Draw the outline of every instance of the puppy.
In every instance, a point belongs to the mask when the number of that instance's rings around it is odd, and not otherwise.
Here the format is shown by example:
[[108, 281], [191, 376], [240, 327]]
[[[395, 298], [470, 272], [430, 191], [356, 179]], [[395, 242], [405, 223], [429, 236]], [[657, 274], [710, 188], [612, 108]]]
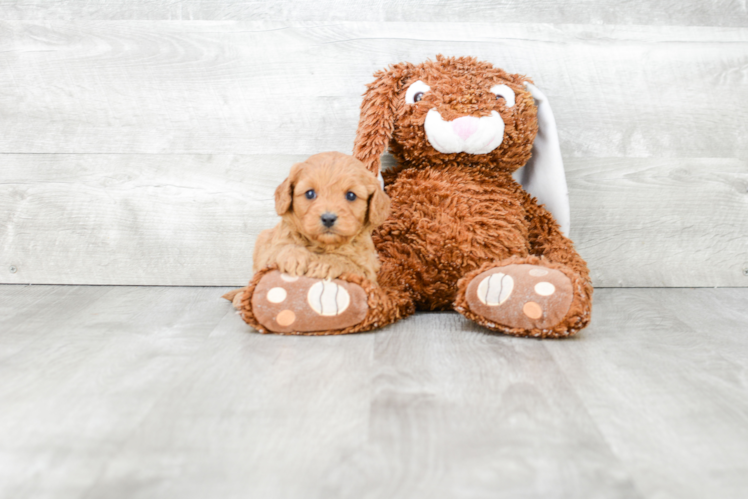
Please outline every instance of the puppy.
[[[372, 230], [383, 223], [389, 214], [390, 200], [382, 189], [378, 180], [360, 161], [351, 156], [336, 152], [315, 154], [303, 162], [293, 166], [288, 177], [275, 191], [275, 209], [282, 219], [276, 227], [263, 231], [256, 241], [253, 259], [253, 272], [272, 266], [284, 273], [322, 279], [333, 279], [345, 274], [359, 275], [375, 283], [380, 264], [371, 236]], [[235, 302], [241, 289], [227, 293], [224, 297]]]

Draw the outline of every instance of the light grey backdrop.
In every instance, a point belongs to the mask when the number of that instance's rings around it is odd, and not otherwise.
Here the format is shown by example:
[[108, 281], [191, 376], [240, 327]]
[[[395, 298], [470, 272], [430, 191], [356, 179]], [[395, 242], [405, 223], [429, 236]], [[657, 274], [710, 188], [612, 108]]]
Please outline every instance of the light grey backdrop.
[[[437, 54], [472, 54], [532, 77], [549, 96], [559, 122], [572, 199], [573, 237], [590, 264], [596, 286], [745, 286], [748, 282], [748, 145], [748, 12], [742, 0], [501, 0], [330, 1], [0, 0], [0, 282], [243, 285], [251, 273], [251, 246], [257, 232], [275, 223], [271, 193], [293, 162], [324, 149], [351, 150], [361, 93], [375, 70], [398, 60], [419, 61]], [[228, 287], [0, 285], [0, 497], [441, 497], [747, 497], [748, 488], [748, 289], [597, 289], [591, 326], [566, 341], [539, 341], [492, 334], [457, 314], [421, 313], [371, 334], [316, 338], [255, 335], [220, 296]]]
[[557, 117], [572, 200], [572, 237], [589, 264], [596, 287], [705, 286], [748, 286], [748, 28], [748, 13], [738, 2], [568, 2], [563, 9], [532, 1], [408, 2], [116, 2], [95, 1], [39, 2], [0, 2], [0, 283], [199, 285], [243, 285], [251, 275], [252, 246], [258, 232], [276, 223], [271, 194], [292, 163], [321, 150], [351, 152], [362, 91], [376, 70], [399, 61], [419, 62], [436, 54], [478, 56], [508, 70], [529, 75], [548, 96]]

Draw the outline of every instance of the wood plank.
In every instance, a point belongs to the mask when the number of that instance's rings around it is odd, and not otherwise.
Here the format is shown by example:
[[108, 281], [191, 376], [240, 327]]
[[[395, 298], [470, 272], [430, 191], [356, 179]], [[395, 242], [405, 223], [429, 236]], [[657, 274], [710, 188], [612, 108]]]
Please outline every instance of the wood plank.
[[[3, 333], [4, 342], [0, 343], [0, 360], [5, 363], [19, 359], [19, 353], [27, 348], [37, 340], [36, 332], [42, 331], [48, 334], [60, 318], [73, 311], [78, 311], [99, 299], [102, 290], [92, 287], [67, 286], [59, 287], [25, 287], [17, 286], [5, 290], [3, 294], [4, 304], [2, 312], [7, 313], [0, 317], [0, 329]], [[13, 367], [15, 363], [10, 363], [9, 369]]]
[[329, 474], [323, 496], [358, 497], [363, 490], [369, 498], [430, 498], [636, 497], [640, 496], [625, 468], [598, 430], [574, 392], [573, 381], [566, 379], [550, 357], [546, 344], [492, 334], [454, 313], [431, 314], [415, 316], [376, 334], [374, 388], [367, 442]]
[[748, 28], [460, 23], [342, 23], [315, 25], [300, 23], [206, 21], [6, 21], [0, 23], [0, 89], [0, 153], [183, 153], [308, 154], [325, 150], [351, 151], [362, 91], [374, 71], [401, 60], [419, 62], [438, 53], [478, 56], [510, 71], [530, 75], [549, 97], [558, 120], [563, 153], [571, 157], [683, 157], [748, 159], [748, 147], [742, 137], [748, 135], [748, 89], [743, 68], [748, 52]]
[[[0, 176], [0, 238], [0, 282], [11, 283], [198, 285], [244, 285], [251, 275], [251, 255], [256, 235], [277, 222], [272, 200], [275, 187], [283, 180], [292, 164], [306, 157], [298, 155], [5, 155]], [[568, 159], [566, 163], [572, 202], [572, 238], [590, 265], [595, 286], [747, 286], [748, 250], [748, 169], [743, 161], [724, 159]]]
[[[16, 355], [3, 363], [0, 396], [3, 401], [13, 401], [12, 407], [4, 404], [2, 470], [0, 480], [4, 493], [11, 496], [25, 496], [35, 490], [39, 495], [80, 497], [95, 482], [109, 458], [134, 432], [166, 385], [173, 387], [178, 374], [170, 361], [182, 359], [195, 343], [186, 341], [179, 333], [186, 328], [197, 335], [227, 313], [216, 306], [213, 289], [74, 287], [91, 295], [95, 300], [66, 301], [68, 307], [35, 328], [25, 327], [24, 336], [3, 335], [3, 341], [13, 347], [27, 338], [31, 338]], [[71, 287], [34, 287], [62, 292]], [[29, 432], [19, 433], [11, 430], [25, 427]]]
[[[34, 345], [26, 348], [0, 368], [0, 396], [13, 407], [4, 406], [0, 483], [2, 496], [112, 496], [158, 496], [207, 494], [221, 496], [248, 484], [257, 493], [299, 495], [317, 483], [320, 472], [326, 470], [365, 435], [370, 397], [368, 390], [374, 337], [364, 335], [321, 339], [252, 336], [221, 295], [225, 290], [210, 288], [77, 287], [103, 297], [91, 307], [75, 308], [38, 328]], [[303, 465], [304, 480], [288, 481], [289, 459]], [[2, 334], [2, 344], [19, 342], [18, 337]], [[133, 476], [134, 463], [141, 472]], [[293, 447], [293, 458], [286, 454]]]
[[[200, 346], [199, 350], [185, 355], [165, 388], [178, 383], [178, 390], [168, 390], [155, 400], [151, 411], [117, 453], [113, 455], [86, 495], [93, 497], [108, 496], [113, 489], [128, 497], [214, 496], [227, 497], [303, 497], [321, 489], [320, 480], [366, 440], [369, 417], [373, 336], [331, 337], [327, 338], [265, 337], [248, 333], [249, 329], [232, 311]], [[140, 463], [143, 473], [133, 475], [133, 463]], [[231, 306], [224, 301], [216, 307], [229, 310]]]
[[148, 155], [6, 155], [6, 166], [0, 173], [0, 220], [6, 221], [0, 228], [0, 246], [3, 256], [2, 281], [15, 283], [168, 284], [196, 285], [201, 284], [244, 285], [252, 275], [251, 255], [255, 238], [262, 230], [276, 224], [272, 193], [298, 157], [271, 157]]
[[748, 338], [745, 334], [748, 323], [748, 289], [658, 290], [599, 290], [597, 291], [593, 324], [572, 341], [545, 344], [602, 432], [633, 477], [638, 490], [646, 497], [744, 497], [748, 491]]
[[588, 259], [595, 285], [631, 287], [644, 286], [656, 287], [663, 286], [689, 287], [694, 286], [748, 286], [748, 167], [744, 161], [724, 159], [573, 159], [567, 162], [572, 215], [571, 239], [577, 243], [581, 255]]
[[397, 2], [392, 0], [375, 2], [359, 0], [338, 1], [332, 0], [320, 0], [312, 4], [299, 0], [284, 0], [269, 2], [254, 0], [186, 0], [178, 2], [146, 2], [131, 0], [112, 2], [104, 0], [0, 0], [0, 19], [55, 20], [76, 20], [87, 19], [110, 20], [237, 20], [314, 21], [320, 22], [341, 21], [386, 21], [435, 22], [445, 20], [456, 22], [551, 23], [598, 24], [748, 26], [748, 15], [739, 2], [720, 0], [705, 2], [694, 0], [680, 1], [618, 1], [572, 0], [557, 4], [536, 0], [454, 0]]
[[4, 328], [7, 328], [16, 321], [22, 321], [29, 313], [33, 313], [38, 307], [39, 302], [43, 300], [46, 296], [54, 292], [56, 287], [13, 286], [9, 287], [4, 287], [0, 286], [0, 321]]
[[16, 353], [0, 362], [0, 398], [3, 402], [0, 439], [0, 497], [425, 497], [676, 496], [743, 497], [748, 489], [748, 339], [742, 334], [748, 321], [748, 289], [607, 289], [596, 292], [593, 324], [574, 338], [561, 341], [519, 339], [492, 334], [453, 313], [423, 313], [371, 334], [321, 338], [254, 335], [219, 296], [226, 288], [3, 286], [0, 295], [21, 306], [28, 303], [29, 291], [40, 300], [32, 323], [12, 321], [16, 334], [0, 326], [0, 343]]

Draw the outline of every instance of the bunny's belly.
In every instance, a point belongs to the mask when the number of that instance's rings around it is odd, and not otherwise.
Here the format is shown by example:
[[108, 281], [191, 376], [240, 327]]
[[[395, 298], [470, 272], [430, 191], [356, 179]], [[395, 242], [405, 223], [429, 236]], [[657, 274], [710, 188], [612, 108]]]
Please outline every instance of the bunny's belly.
[[499, 261], [514, 255], [526, 256], [529, 251], [527, 222], [518, 186], [507, 176], [503, 178], [491, 177], [461, 170], [410, 169], [401, 171], [388, 187], [387, 191], [392, 200], [391, 216], [375, 233], [375, 242], [383, 264], [380, 284], [406, 289], [413, 297], [419, 309], [449, 309], [455, 297], [458, 280], [468, 272], [487, 262]]

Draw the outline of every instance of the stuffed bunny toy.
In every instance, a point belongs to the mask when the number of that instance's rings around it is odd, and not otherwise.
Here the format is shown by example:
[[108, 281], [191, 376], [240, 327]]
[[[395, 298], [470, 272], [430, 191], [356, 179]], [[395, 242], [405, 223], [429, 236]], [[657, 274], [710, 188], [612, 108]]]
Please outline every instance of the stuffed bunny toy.
[[[333, 334], [359, 332], [386, 325], [420, 310], [453, 310], [491, 330], [513, 335], [545, 338], [571, 336], [590, 322], [592, 287], [587, 266], [565, 234], [569, 226], [568, 195], [553, 114], [543, 94], [525, 76], [508, 73], [471, 57], [450, 58], [438, 56], [421, 64], [400, 63], [378, 72], [364, 95], [353, 154], [373, 173], [382, 177], [391, 202], [391, 215], [372, 235], [381, 263], [377, 285], [362, 278], [342, 276], [319, 285], [320, 281], [305, 277], [279, 276], [279, 271], [269, 268], [256, 274], [238, 302], [244, 320], [263, 332], [299, 334]], [[282, 304], [269, 302], [270, 290], [281, 282], [290, 299]], [[398, 164], [383, 173], [380, 158], [388, 147]], [[295, 318], [305, 318], [293, 324], [278, 325], [273, 317], [290, 317], [289, 310]], [[252, 311], [263, 309], [262, 323]]]

